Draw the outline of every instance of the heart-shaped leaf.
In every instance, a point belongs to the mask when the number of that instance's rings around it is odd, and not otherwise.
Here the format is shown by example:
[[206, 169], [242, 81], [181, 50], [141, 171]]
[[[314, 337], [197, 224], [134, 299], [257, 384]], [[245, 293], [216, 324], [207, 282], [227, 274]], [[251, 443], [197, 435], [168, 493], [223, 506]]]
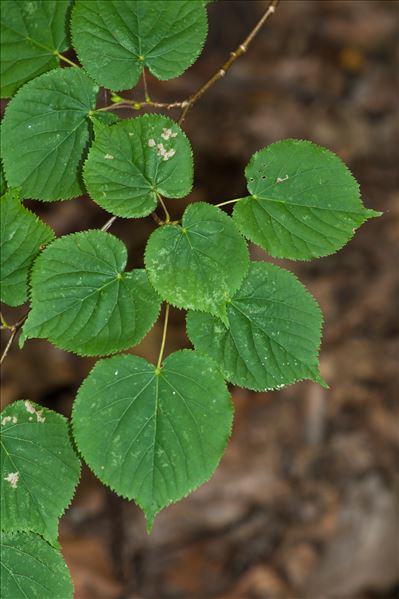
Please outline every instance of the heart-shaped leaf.
[[68, 46], [66, 31], [66, 16], [70, 4], [70, 0], [39, 0], [33, 1], [17, 0], [2, 0], [1, 13], [1, 97], [11, 96], [21, 85], [39, 75], [59, 65], [59, 60], [56, 54], [67, 50]]
[[308, 141], [298, 140], [284, 140], [275, 143], [254, 154], [245, 170], [250, 197], [239, 200], [235, 206], [233, 216], [234, 220], [244, 235], [275, 257], [306, 260], [334, 253], [349, 241], [358, 227], [368, 219], [381, 214], [363, 207], [361, 200], [359, 186], [346, 165], [333, 153]]
[[37, 337], [48, 339], [56, 346], [82, 355], [105, 355], [128, 348], [138, 343], [151, 328], [159, 314], [160, 299], [149, 284], [145, 271], [140, 269], [124, 273], [127, 259], [127, 250], [123, 243], [111, 234], [102, 231], [90, 230], [58, 238], [38, 257], [33, 266], [31, 280], [31, 310], [23, 329], [22, 342], [27, 338]]
[[95, 139], [84, 167], [84, 177], [87, 190], [94, 201], [110, 213], [124, 217], [138, 217], [145, 216], [153, 212], [157, 204], [159, 194], [168, 198], [181, 198], [191, 191], [193, 175], [193, 164], [191, 146], [186, 136], [177, 124], [167, 117], [153, 114], [122, 121], [110, 127], [95, 125]]
[[239, 233], [230, 217], [217, 207], [200, 202], [188, 206], [183, 216], [182, 225], [165, 225], [157, 229], [149, 238], [145, 255], [145, 264], [151, 282], [163, 299], [180, 308], [190, 308], [210, 312], [224, 318], [226, 301], [239, 287], [245, 275], [249, 265], [248, 251], [245, 241]]
[[58, 536], [58, 521], [71, 499], [79, 479], [80, 463], [72, 447], [69, 435], [68, 424], [65, 418], [59, 414], [29, 401], [17, 401], [6, 407], [1, 413], [1, 499], [2, 531], [30, 530], [39, 533], [51, 542], [55, 542]]
[[2, 154], [6, 178], [10, 187], [21, 188], [21, 197], [49, 201], [76, 197], [83, 192], [81, 181], [80, 164], [89, 139], [89, 130], [91, 126], [89, 115], [95, 104], [98, 88], [94, 83], [81, 69], [75, 68], [53, 70], [34, 79], [21, 88], [7, 106], [1, 132]]
[[227, 308], [228, 328], [220, 320], [210, 315], [197, 312], [189, 312], [187, 318], [187, 332], [196, 349], [209, 355], [220, 365], [224, 376], [229, 381], [240, 386], [258, 391], [279, 388], [303, 379], [310, 379], [323, 384], [318, 368], [318, 354], [320, 342], [322, 316], [316, 301], [292, 273], [271, 264], [263, 262], [252, 262], [248, 273], [241, 287], [232, 299]]
[[118, 356], [98, 362], [80, 388], [73, 410], [73, 431], [79, 449], [88, 465], [98, 477], [118, 494], [134, 500], [144, 509], [149, 531], [157, 513], [167, 505], [183, 497], [211, 477], [221, 457], [230, 434], [232, 419], [232, 405], [227, 388], [217, 367], [210, 359], [188, 350], [183, 350], [169, 356], [160, 371], [142, 358], [132, 355]]
[[179, 76], [194, 62], [200, 53], [204, 44], [207, 32], [207, 21], [206, 10], [201, 0], [159, 0], [152, 2], [145, 0], [106, 0], [79, 0], [74, 7], [71, 24], [73, 44], [82, 64], [89, 74], [102, 86], [118, 91], [132, 88], [139, 79], [145, 66], [159, 79], [164, 80]]

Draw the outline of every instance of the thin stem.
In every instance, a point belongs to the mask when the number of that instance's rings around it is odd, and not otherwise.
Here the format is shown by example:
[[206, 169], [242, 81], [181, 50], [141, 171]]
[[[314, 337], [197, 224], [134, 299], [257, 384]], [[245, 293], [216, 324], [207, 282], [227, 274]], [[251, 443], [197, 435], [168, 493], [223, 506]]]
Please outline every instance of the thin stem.
[[186, 106], [183, 109], [179, 118], [178, 123], [181, 124], [184, 120], [188, 112], [191, 108], [208, 89], [221, 78], [225, 75], [227, 71], [237, 59], [240, 56], [247, 51], [249, 45], [261, 28], [275, 11], [280, 0], [271, 0], [270, 4], [263, 15], [243, 42], [236, 50], [232, 52], [229, 58], [218, 71], [193, 94], [188, 98]]
[[110, 228], [117, 218], [116, 216], [112, 216], [101, 228], [101, 231], [106, 231]]
[[157, 193], [157, 196], [160, 203], [164, 211], [165, 215], [165, 222], [168, 223], [170, 222], [170, 215], [162, 198], [160, 194]]
[[110, 105], [98, 109], [95, 111], [106, 111], [116, 109], [124, 109], [128, 108], [136, 110], [140, 110], [146, 107], [160, 108], [169, 110], [175, 108], [181, 108], [186, 105], [186, 101], [177, 101], [169, 103], [165, 103], [153, 101], [149, 99], [142, 101], [138, 101], [122, 98], [121, 102], [116, 102]]
[[17, 331], [15, 330], [14, 329], [11, 333], [11, 334], [3, 352], [0, 359], [0, 365], [2, 365], [10, 349], [16, 334], [17, 334]]
[[235, 203], [246, 198], [238, 198], [230, 200], [220, 203], [219, 203], [214, 206], [219, 207], [220, 207], [233, 203]]
[[55, 54], [58, 58], [71, 66], [78, 68], [79, 68], [79, 66], [71, 60], [63, 55], [57, 51]]
[[10, 336], [5, 347], [0, 359], [0, 365], [2, 365], [11, 347], [15, 337], [27, 318], [28, 314], [26, 314], [23, 318], [13, 325], [8, 325], [8, 328], [11, 332]]
[[169, 314], [169, 308], [170, 308], [169, 304], [166, 304], [164, 323], [162, 338], [161, 344], [160, 351], [156, 368], [156, 372], [159, 374], [161, 367], [162, 360], [165, 347], [167, 331], [168, 326]]
[[144, 91], [145, 101], [146, 103], [151, 101], [150, 98], [148, 91], [146, 75], [145, 68], [143, 68], [142, 76], [143, 82]]

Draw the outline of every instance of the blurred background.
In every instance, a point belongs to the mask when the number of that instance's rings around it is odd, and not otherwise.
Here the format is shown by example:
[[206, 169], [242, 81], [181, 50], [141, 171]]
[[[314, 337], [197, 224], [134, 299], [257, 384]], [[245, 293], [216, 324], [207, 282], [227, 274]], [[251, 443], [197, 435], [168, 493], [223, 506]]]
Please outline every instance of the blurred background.
[[[399, 595], [398, 508], [398, 315], [398, 55], [399, 4], [393, 0], [284, 0], [247, 52], [189, 113], [184, 126], [192, 142], [195, 159], [195, 188], [188, 199], [167, 201], [173, 215], [179, 218], [188, 201], [203, 200], [216, 203], [245, 194], [244, 168], [254, 151], [284, 137], [306, 138], [332, 149], [346, 161], [360, 183], [366, 207], [384, 211], [384, 216], [364, 225], [349, 244], [336, 255], [307, 263], [277, 262], [296, 272], [318, 300], [326, 317], [321, 355], [321, 372], [331, 387], [328, 391], [305, 381], [277, 392], [259, 393], [231, 388], [236, 414], [232, 439], [214, 478], [186, 499], [160, 513], [151, 536], [146, 535], [143, 515], [134, 505], [112, 494], [85, 468], [75, 500], [61, 521], [61, 544], [75, 583], [76, 599], [391, 599]], [[29, 341], [21, 352], [14, 345], [3, 366], [2, 405], [25, 397], [69, 415], [76, 390], [95, 362], [56, 349], [44, 341]], [[160, 101], [183, 99], [199, 87], [243, 40], [268, 5], [262, 0], [220, 0], [209, 5], [209, 36], [202, 57], [182, 78], [163, 83], [148, 77], [151, 97]], [[30, 206], [55, 229], [58, 235], [103, 225], [109, 216], [87, 198], [53, 204], [30, 202]], [[130, 251], [130, 267], [142, 266], [145, 241], [156, 225], [151, 218], [127, 221], [118, 219], [110, 231], [125, 241]], [[184, 328], [184, 313], [175, 309], [171, 316], [166, 352], [189, 345]], [[133, 352], [153, 361], [158, 356], [162, 320]], [[269, 259], [259, 248], [251, 247], [252, 259]], [[5, 314], [12, 323], [24, 312], [15, 309]], [[138, 85], [131, 97], [142, 99], [144, 90]]]

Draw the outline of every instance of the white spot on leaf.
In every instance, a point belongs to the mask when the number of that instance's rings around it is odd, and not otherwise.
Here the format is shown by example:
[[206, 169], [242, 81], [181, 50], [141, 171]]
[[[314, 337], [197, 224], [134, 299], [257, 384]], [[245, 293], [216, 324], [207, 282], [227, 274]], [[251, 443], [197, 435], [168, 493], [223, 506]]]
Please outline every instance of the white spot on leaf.
[[5, 416], [1, 421], [1, 425], [5, 425], [11, 422], [12, 424], [16, 424], [18, 420], [16, 416]]
[[161, 136], [164, 140], [169, 140], [167, 139], [173, 138], [177, 136], [177, 132], [173, 133], [171, 128], [164, 128], [162, 133]]
[[[45, 421], [45, 417], [43, 415], [43, 410], [36, 410], [35, 408], [30, 401], [25, 401], [24, 403], [27, 411], [31, 414], [35, 414], [36, 416], [37, 422], [42, 423], [46, 422]], [[31, 418], [28, 419], [31, 420]]]
[[110, 154], [106, 154], [105, 156], [104, 154], [104, 159], [109, 160], [115, 159], [113, 158], [115, 157]]
[[289, 177], [287, 173], [284, 178], [277, 177], [276, 182], [276, 183], [280, 183], [286, 181]]
[[3, 479], [10, 483], [11, 487], [15, 489], [17, 488], [17, 486], [19, 479], [19, 472], [13, 472], [15, 473], [10, 473]]

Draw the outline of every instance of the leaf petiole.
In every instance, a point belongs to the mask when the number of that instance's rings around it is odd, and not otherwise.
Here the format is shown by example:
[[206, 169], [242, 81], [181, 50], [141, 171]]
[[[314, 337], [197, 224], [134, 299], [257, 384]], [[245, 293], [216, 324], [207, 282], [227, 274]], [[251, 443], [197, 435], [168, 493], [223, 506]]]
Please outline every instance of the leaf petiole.
[[241, 200], [245, 199], [245, 197], [241, 198], [238, 198], [226, 201], [225, 202], [219, 203], [214, 206], [219, 207], [220, 207], [233, 203], [235, 203]]
[[64, 56], [64, 55], [57, 51], [54, 51], [54, 54], [58, 59], [63, 61], [71, 66], [78, 68], [79, 68], [78, 65], [68, 58]]
[[170, 223], [170, 215], [162, 198], [160, 194], [158, 193], [157, 192], [157, 196], [160, 203], [164, 211], [165, 215], [165, 223], [168, 224]]
[[164, 323], [162, 338], [161, 344], [160, 351], [156, 368], [156, 374], [159, 374], [161, 370], [161, 365], [163, 357], [163, 355], [165, 347], [167, 331], [168, 326], [169, 312], [170, 305], [167, 302], [166, 305]]

